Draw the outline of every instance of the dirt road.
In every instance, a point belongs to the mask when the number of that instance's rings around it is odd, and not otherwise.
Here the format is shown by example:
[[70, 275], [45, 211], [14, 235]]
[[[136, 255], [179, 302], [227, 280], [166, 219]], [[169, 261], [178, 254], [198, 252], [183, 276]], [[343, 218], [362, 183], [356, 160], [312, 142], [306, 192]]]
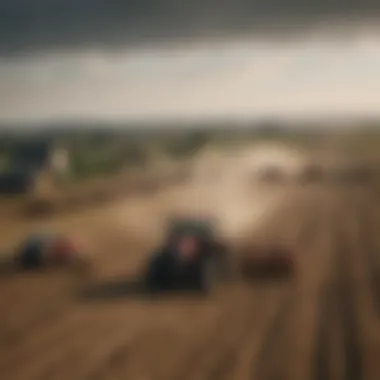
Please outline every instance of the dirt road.
[[[286, 284], [229, 284], [221, 288], [209, 299], [184, 298], [164, 299], [153, 302], [129, 294], [114, 282], [112, 292], [100, 292], [89, 300], [76, 292], [77, 280], [64, 274], [50, 273], [21, 275], [0, 278], [1, 321], [0, 326], [0, 378], [8, 380], [100, 380], [104, 379], [179, 380], [207, 379], [212, 380], [323, 380], [378, 380], [380, 376], [380, 322], [380, 260], [378, 254], [380, 239], [376, 229], [380, 226], [380, 214], [376, 209], [379, 202], [375, 193], [363, 186], [314, 185], [302, 186], [293, 184], [279, 191], [286, 193], [286, 201], [256, 233], [262, 239], [286, 242], [295, 246], [299, 256], [299, 274], [293, 282]], [[177, 189], [165, 194], [135, 202], [131, 205], [80, 217], [80, 223], [98, 235], [96, 262], [97, 278], [105, 281], [107, 277], [135, 273], [141, 262], [141, 253], [150, 248], [159, 237], [159, 231], [155, 227], [181, 190]], [[56, 221], [57, 225], [74, 230], [80, 225], [72, 219]], [[141, 216], [134, 220], [123, 216], [126, 211]], [[143, 227], [148, 225], [153, 237], [145, 237]], [[111, 217], [118, 222], [107, 228]], [[126, 237], [126, 229], [132, 232]], [[130, 254], [124, 254], [127, 246]]]

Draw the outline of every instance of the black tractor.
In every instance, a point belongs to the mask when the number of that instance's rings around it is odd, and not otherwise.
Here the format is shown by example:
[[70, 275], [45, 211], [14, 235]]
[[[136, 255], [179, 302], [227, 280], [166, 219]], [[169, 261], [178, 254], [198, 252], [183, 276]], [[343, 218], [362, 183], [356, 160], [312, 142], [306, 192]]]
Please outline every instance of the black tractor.
[[145, 275], [145, 281], [148, 291], [155, 293], [157, 292], [175, 290], [185, 290], [205, 293], [209, 293], [217, 283], [228, 278], [229, 272], [229, 257], [226, 245], [218, 240], [215, 236], [215, 230], [213, 221], [206, 220], [182, 219], [175, 219], [169, 226], [164, 245], [157, 250], [149, 259]]

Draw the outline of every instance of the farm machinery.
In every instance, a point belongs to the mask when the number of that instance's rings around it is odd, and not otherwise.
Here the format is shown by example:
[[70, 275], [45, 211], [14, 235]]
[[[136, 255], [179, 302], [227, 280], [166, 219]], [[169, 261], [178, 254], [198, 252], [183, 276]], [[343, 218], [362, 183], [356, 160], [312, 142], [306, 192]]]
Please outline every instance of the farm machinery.
[[295, 271], [295, 260], [292, 251], [284, 247], [265, 247], [233, 250], [226, 241], [216, 237], [215, 227], [212, 221], [208, 220], [184, 219], [172, 220], [164, 244], [149, 257], [143, 276], [146, 285], [149, 291], [154, 292], [165, 290], [186, 289], [204, 293], [208, 293], [219, 283], [239, 278], [266, 277], [291, 277]]
[[69, 235], [51, 232], [45, 232], [41, 233], [34, 233], [27, 236], [18, 246], [8, 261], [8, 266], [17, 269], [33, 270], [41, 268], [74, 268], [82, 270], [88, 270], [91, 266], [90, 256], [84, 249], [83, 244]]

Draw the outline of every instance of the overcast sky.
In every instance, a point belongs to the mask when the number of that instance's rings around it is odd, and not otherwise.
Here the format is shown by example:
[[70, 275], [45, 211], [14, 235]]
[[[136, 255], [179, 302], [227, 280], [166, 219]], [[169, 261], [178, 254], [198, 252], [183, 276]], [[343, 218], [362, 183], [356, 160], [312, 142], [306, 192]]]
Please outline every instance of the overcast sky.
[[[221, 117], [252, 118], [267, 116], [289, 117], [332, 114], [380, 116], [380, 35], [369, 20], [353, 23], [353, 10], [361, 17], [371, 10], [369, 2], [347, 2], [343, 9], [338, 2], [312, 2], [307, 5], [296, 0], [290, 0], [282, 11], [279, 5], [284, 3], [278, 0], [252, 2], [224, 0], [162, 2], [154, 12], [153, 0], [141, 0], [136, 4], [126, 1], [106, 0], [48, 0], [3, 0], [0, 5], [0, 120], [35, 121], [60, 118], [98, 118], [114, 120], [140, 119]], [[279, 40], [282, 31], [290, 32], [287, 41]], [[327, 25], [339, 26], [340, 38], [336, 38], [337, 29]], [[269, 31], [274, 31], [275, 38], [269, 39]], [[160, 43], [169, 40], [173, 43], [169, 46]], [[377, 16], [377, 9], [372, 8], [372, 16]]]

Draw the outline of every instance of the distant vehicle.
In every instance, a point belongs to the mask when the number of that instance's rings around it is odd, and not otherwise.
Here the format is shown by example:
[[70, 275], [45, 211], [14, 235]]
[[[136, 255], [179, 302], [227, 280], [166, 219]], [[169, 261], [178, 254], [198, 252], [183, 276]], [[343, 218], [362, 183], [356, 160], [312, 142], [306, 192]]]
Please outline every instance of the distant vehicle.
[[344, 184], [353, 184], [364, 183], [370, 181], [375, 176], [375, 172], [370, 166], [360, 165], [346, 165], [348, 166], [343, 166], [334, 170], [333, 175], [334, 180]]
[[210, 220], [191, 219], [181, 218], [171, 222], [164, 245], [157, 250], [150, 258], [148, 262], [145, 274], [145, 282], [149, 291], [154, 292], [168, 290], [191, 290], [203, 293], [209, 293], [217, 282], [224, 280], [228, 277], [228, 251], [226, 245], [215, 238], [214, 222]]
[[259, 180], [268, 183], [276, 183], [281, 181], [284, 180], [284, 174], [280, 167], [274, 166], [268, 166], [258, 171], [258, 176]]
[[88, 256], [83, 247], [74, 239], [67, 235], [56, 233], [38, 233], [36, 234], [32, 234], [22, 241], [14, 255], [13, 264], [17, 267], [25, 269], [34, 269], [44, 267], [66, 267], [75, 266], [83, 269], [88, 268], [90, 264], [88, 260]]
[[242, 249], [237, 257], [239, 272], [246, 278], [262, 277], [267, 278], [269, 277], [284, 278], [292, 277], [295, 273], [296, 269], [296, 258], [295, 253], [289, 248], [281, 246], [270, 246], [268, 247], [262, 246], [260, 247], [251, 247]]
[[301, 172], [300, 175], [299, 179], [303, 182], [312, 182], [321, 181], [323, 178], [323, 169], [320, 165], [316, 164], [309, 164], [304, 167]]

